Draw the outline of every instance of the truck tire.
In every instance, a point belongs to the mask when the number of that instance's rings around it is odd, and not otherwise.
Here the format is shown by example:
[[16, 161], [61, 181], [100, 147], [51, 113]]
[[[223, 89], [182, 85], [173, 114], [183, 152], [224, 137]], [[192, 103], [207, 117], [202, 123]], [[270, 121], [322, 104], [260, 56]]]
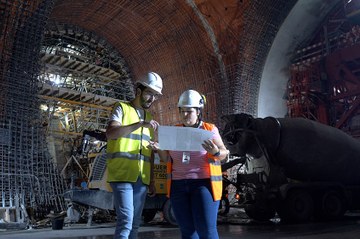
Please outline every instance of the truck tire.
[[144, 209], [142, 213], [143, 220], [146, 224], [147, 223], [153, 220], [157, 212], [157, 210], [155, 209]]
[[245, 208], [245, 212], [249, 218], [259, 221], [267, 221], [272, 218], [274, 218], [276, 213], [275, 210], [274, 210], [270, 208], [262, 208], [254, 206], [249, 206]]
[[220, 201], [218, 212], [218, 215], [223, 216], [227, 215], [229, 213], [230, 207], [230, 203], [228, 198], [224, 196], [223, 196]]
[[171, 204], [169, 199], [167, 199], [164, 204], [163, 207], [163, 211], [164, 219], [172, 225], [177, 225], [176, 219], [172, 209]]
[[314, 213], [314, 203], [312, 198], [310, 194], [306, 191], [297, 189], [298, 190], [293, 190], [288, 193], [284, 201], [280, 203], [277, 211], [280, 217], [282, 222], [295, 222], [293, 223], [301, 222], [305, 222], [309, 221], [312, 217]]
[[345, 207], [345, 201], [343, 197], [339, 192], [334, 191], [331, 191], [324, 193], [321, 198], [319, 210], [316, 211], [316, 216], [318, 219], [325, 220], [330, 220], [337, 219], [341, 218], [344, 214], [346, 210]]

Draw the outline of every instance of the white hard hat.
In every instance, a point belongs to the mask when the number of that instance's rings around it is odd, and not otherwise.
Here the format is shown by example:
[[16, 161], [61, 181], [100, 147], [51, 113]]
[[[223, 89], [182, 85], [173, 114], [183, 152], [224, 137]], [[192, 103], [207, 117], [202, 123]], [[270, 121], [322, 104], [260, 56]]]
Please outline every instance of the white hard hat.
[[204, 97], [201, 94], [194, 90], [187, 90], [183, 92], [179, 98], [178, 105], [176, 106], [181, 107], [187, 107], [202, 108], [204, 107], [205, 101]]
[[146, 78], [138, 81], [136, 83], [143, 85], [152, 89], [157, 92], [157, 93], [162, 94], [163, 83], [161, 78], [157, 73], [153, 72], [149, 72]]

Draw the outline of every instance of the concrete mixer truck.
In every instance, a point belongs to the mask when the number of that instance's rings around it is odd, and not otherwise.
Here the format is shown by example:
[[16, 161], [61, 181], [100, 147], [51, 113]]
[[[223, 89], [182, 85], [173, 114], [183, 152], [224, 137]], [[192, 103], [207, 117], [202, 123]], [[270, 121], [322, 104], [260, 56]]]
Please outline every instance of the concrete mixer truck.
[[[252, 172], [248, 170], [237, 174], [236, 187], [240, 196], [239, 203], [251, 219], [266, 220], [273, 218], [276, 212], [282, 221], [293, 222], [304, 222], [316, 219], [334, 219], [342, 217], [347, 210], [360, 210], [360, 142], [356, 139], [336, 128], [303, 118], [255, 118], [246, 114], [235, 114], [222, 117], [226, 124], [223, 130], [224, 141], [231, 154], [243, 159], [247, 169], [252, 168]], [[251, 167], [252, 162], [257, 162], [257, 167]], [[260, 161], [263, 166], [259, 168]]]

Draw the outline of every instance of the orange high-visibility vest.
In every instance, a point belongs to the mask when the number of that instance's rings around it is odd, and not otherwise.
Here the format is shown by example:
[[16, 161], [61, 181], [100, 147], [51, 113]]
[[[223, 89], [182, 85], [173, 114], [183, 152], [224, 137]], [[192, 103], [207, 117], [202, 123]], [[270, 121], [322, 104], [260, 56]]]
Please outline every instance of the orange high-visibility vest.
[[[221, 163], [219, 159], [208, 153], [207, 154], [206, 156], [209, 164], [210, 174], [210, 178], [212, 190], [212, 193], [214, 201], [220, 200], [222, 195], [222, 176]], [[169, 158], [167, 162], [167, 197], [170, 197], [170, 192], [172, 176], [172, 160], [169, 156]], [[203, 122], [204, 129], [210, 131], [215, 127], [215, 125], [210, 123]], [[176, 125], [179, 126], [183, 126], [181, 125]]]

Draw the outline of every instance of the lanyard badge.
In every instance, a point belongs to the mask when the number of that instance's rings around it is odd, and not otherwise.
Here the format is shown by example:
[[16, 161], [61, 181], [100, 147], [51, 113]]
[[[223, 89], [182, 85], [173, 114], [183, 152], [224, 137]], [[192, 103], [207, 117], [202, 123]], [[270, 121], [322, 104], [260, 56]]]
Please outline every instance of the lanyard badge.
[[183, 152], [182, 159], [182, 163], [187, 164], [189, 164], [190, 160], [190, 152]]

